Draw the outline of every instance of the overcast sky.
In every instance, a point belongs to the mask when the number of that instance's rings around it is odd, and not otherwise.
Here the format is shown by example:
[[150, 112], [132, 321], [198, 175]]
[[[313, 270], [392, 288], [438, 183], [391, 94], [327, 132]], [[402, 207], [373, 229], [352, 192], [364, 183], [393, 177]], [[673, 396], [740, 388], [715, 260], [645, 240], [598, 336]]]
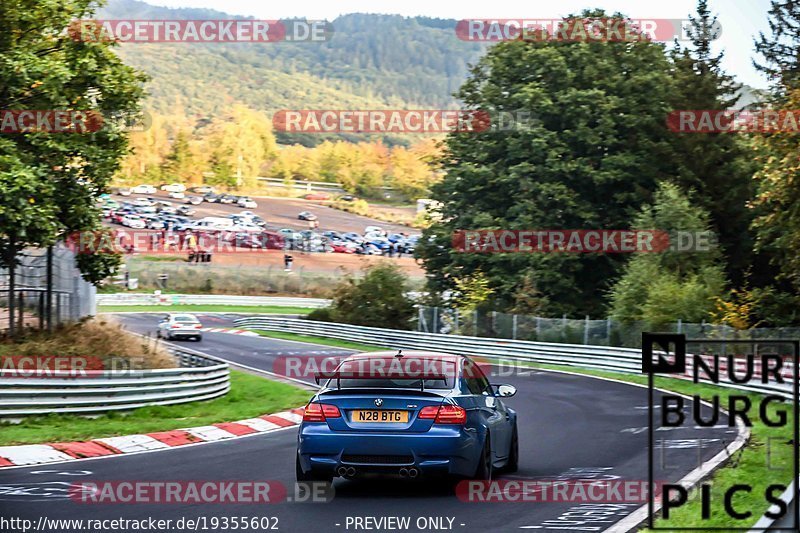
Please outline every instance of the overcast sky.
[[[684, 19], [695, 10], [696, 0], [579, 0], [560, 0], [556, 2], [521, 0], [293, 0], [284, 3], [265, 0], [147, 0], [149, 4], [173, 7], [206, 7], [237, 15], [253, 16], [260, 19], [277, 19], [289, 17], [306, 17], [310, 19], [333, 19], [340, 15], [354, 12], [399, 14], [407, 16], [420, 15], [454, 19], [477, 18], [544, 19], [559, 18], [586, 8], [600, 7], [609, 12], [621, 12], [635, 19]], [[766, 81], [752, 66], [754, 36], [760, 31], [768, 32], [767, 16], [770, 0], [710, 0], [710, 9], [718, 16], [723, 32], [717, 43], [717, 51], [725, 51], [724, 66], [727, 72], [735, 75], [738, 81], [759, 88], [766, 88]]]

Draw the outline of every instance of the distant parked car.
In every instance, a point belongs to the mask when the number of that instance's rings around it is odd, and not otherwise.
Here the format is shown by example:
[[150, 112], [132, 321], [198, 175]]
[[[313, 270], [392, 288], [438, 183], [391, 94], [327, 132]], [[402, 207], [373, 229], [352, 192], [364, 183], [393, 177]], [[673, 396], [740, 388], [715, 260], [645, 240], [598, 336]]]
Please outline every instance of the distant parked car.
[[169, 192], [169, 198], [180, 199], [184, 199], [185, 197], [185, 193], [181, 191], [173, 191]]
[[330, 200], [330, 196], [324, 193], [308, 193], [310, 194], [306, 194], [303, 198], [306, 200], [312, 200], [323, 201]]
[[186, 198], [186, 203], [189, 204], [194, 205], [198, 205], [202, 203], [203, 201], [203, 197], [197, 196], [191, 196]]
[[131, 205], [135, 207], [148, 207], [153, 205], [153, 202], [151, 200], [144, 198], [136, 198], [130, 202]]
[[361, 244], [364, 240], [362, 236], [359, 234], [355, 232], [348, 232], [341, 235], [342, 238], [349, 241], [354, 242], [357, 244]]
[[377, 226], [367, 226], [364, 231], [364, 234], [375, 233], [381, 234], [381, 235], [385, 236], [386, 234], [385, 230], [381, 227]]
[[240, 197], [237, 202], [237, 206], [250, 209], [257, 208], [257, 204], [255, 201], [248, 197]]
[[155, 194], [158, 190], [152, 185], [144, 184], [140, 184], [130, 189], [133, 194]]
[[221, 197], [222, 196], [215, 193], [206, 193], [203, 197], [204, 201], [205, 201], [209, 203], [218, 203]]
[[318, 217], [314, 214], [308, 211], [303, 211], [298, 214], [298, 219], [300, 220], [313, 221], [317, 220]]
[[356, 198], [352, 195], [342, 195], [343, 196], [339, 196], [337, 199], [341, 201], [345, 201], [350, 202], [355, 201]]
[[130, 196], [132, 192], [130, 188], [126, 187], [121, 187], [116, 189], [116, 193], [121, 196]]
[[339, 241], [343, 240], [343, 239], [342, 235], [335, 231], [324, 231], [323, 233], [322, 231], [322, 236], [327, 238], [332, 241]]
[[226, 194], [225, 194], [218, 198], [218, 203], [227, 204], [233, 204], [237, 202], [238, 201], [238, 197], [234, 195]]
[[332, 249], [334, 253], [355, 253], [358, 249], [359, 245], [351, 241], [337, 240], [332, 240], [329, 244]]
[[278, 233], [287, 240], [294, 241], [298, 241], [298, 242], [302, 241], [303, 237], [300, 233], [294, 230], [286, 228], [281, 228], [283, 229], [278, 230]]
[[201, 194], [205, 194], [214, 192], [214, 191], [213, 187], [204, 185], [202, 186], [198, 186], [190, 187], [188, 190], [195, 193]]
[[184, 205], [177, 207], [177, 214], [188, 216], [194, 215], [196, 211], [194, 208]]
[[173, 183], [171, 184], [166, 184], [161, 186], [161, 191], [172, 192], [181, 192], [181, 193], [185, 192], [186, 188], [183, 184], [177, 183]]
[[121, 225], [135, 229], [144, 229], [146, 226], [146, 222], [140, 217], [136, 215], [131, 214], [127, 214], [121, 217]]

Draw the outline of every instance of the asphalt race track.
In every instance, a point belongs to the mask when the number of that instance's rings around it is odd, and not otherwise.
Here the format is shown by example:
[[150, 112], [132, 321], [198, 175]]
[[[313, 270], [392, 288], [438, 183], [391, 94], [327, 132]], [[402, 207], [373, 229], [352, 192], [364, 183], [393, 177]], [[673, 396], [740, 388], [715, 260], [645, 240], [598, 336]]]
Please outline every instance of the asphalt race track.
[[[242, 503], [217, 505], [153, 504], [90, 504], [74, 502], [66, 496], [66, 486], [76, 481], [254, 481], [277, 480], [289, 488], [289, 498], [294, 501], [294, 469], [296, 426], [273, 433], [163, 451], [51, 465], [0, 470], [0, 516], [26, 518], [37, 522], [42, 515], [50, 519], [171, 519], [211, 517], [277, 517], [277, 530], [292, 532], [353, 531], [352, 517], [411, 517], [409, 530], [511, 531], [523, 528], [544, 531], [602, 531], [634, 510], [641, 504], [462, 502], [447, 485], [420, 481], [334, 481], [335, 495], [331, 502], [315, 503], [291, 501], [267, 505]], [[505, 401], [519, 413], [520, 469], [516, 474], [499, 479], [647, 479], [647, 389], [579, 376], [548, 372], [532, 371], [490, 380], [516, 385], [519, 394]], [[270, 339], [207, 332], [202, 342], [185, 342], [185, 346], [249, 366], [270, 371], [276, 356], [301, 354], [334, 355], [344, 350]], [[656, 432], [656, 439], [664, 438], [665, 465], [657, 465], [655, 477], [659, 480], [677, 481], [736, 438], [736, 430], [725, 427], [697, 429], [687, 428]], [[157, 316], [140, 314], [120, 317], [132, 331], [153, 332]], [[198, 314], [206, 327], [230, 326], [229, 317]], [[417, 517], [443, 518], [438, 530], [428, 522], [418, 527]], [[80, 531], [72, 527], [44, 531]], [[207, 524], [206, 531], [222, 531]], [[163, 531], [181, 531], [173, 526]]]

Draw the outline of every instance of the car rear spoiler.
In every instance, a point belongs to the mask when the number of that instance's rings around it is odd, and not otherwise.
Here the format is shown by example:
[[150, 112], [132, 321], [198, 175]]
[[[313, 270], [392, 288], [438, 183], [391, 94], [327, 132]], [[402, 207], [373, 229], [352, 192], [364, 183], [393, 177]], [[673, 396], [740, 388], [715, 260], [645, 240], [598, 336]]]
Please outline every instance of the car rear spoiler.
[[429, 380], [446, 381], [448, 376], [442, 372], [418, 372], [413, 373], [396, 371], [391, 370], [383, 372], [365, 371], [361, 370], [349, 371], [334, 370], [336, 371], [321, 371], [314, 374], [315, 382], [319, 385], [323, 379], [335, 379], [337, 383], [337, 389], [341, 389], [341, 379], [401, 379], [420, 380], [420, 390], [424, 390], [425, 381]]

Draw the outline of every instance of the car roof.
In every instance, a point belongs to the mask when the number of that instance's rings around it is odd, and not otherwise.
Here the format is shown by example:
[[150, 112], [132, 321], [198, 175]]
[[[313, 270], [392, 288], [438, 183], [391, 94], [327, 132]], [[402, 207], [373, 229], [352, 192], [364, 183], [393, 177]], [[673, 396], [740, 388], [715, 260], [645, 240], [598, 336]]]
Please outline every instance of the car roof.
[[[409, 351], [401, 350], [402, 357], [412, 357], [420, 359], [433, 360], [456, 363], [465, 357], [465, 356], [441, 352], [425, 351]], [[367, 352], [353, 354], [345, 358], [343, 361], [352, 360], [356, 360], [374, 358], [390, 358], [398, 355], [398, 350], [391, 351]]]

